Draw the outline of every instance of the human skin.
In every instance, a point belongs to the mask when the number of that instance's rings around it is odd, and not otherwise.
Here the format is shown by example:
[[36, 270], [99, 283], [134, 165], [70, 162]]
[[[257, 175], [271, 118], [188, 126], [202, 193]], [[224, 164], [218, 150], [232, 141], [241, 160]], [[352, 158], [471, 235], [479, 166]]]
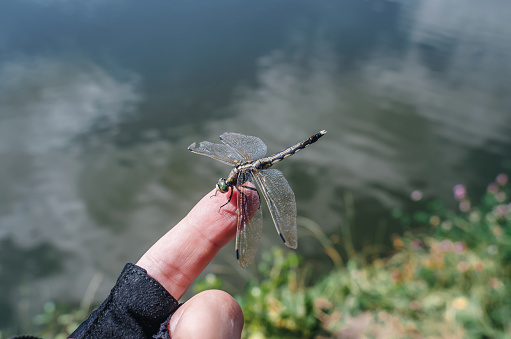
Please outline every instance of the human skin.
[[[179, 300], [191, 284], [210, 262], [220, 249], [235, 237], [237, 224], [237, 214], [236, 199], [238, 192], [234, 190], [231, 201], [227, 203], [230, 193], [222, 194], [215, 189], [202, 198], [189, 213], [189, 214], [154, 244], [138, 261], [137, 265], [145, 269], [150, 277], [155, 279], [175, 298]], [[211, 290], [197, 294], [180, 307], [173, 315], [169, 324], [171, 338], [240, 338], [244, 320], [241, 308], [234, 298], [225, 292], [216, 290]], [[258, 194], [254, 191], [246, 190], [248, 194]]]

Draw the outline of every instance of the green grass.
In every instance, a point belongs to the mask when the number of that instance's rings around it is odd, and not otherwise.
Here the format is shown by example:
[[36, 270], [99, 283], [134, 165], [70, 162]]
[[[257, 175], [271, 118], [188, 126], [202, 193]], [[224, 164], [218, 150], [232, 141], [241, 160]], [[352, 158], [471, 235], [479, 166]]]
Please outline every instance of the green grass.
[[[357, 252], [346, 243], [341, 247], [348, 259], [344, 262], [335, 241], [340, 235], [326, 236], [319, 226], [308, 220], [300, 219], [300, 224], [321, 243], [325, 260], [331, 262], [332, 269], [328, 275], [319, 276], [313, 263], [302, 260], [292, 252], [285, 254], [281, 248], [264, 254], [259, 269], [261, 279], [249, 282], [244, 294], [236, 297], [243, 309], [245, 320], [243, 338], [507, 338], [511, 337], [511, 219], [510, 190], [506, 176], [500, 175], [478, 204], [471, 204], [462, 187], [457, 187], [455, 192], [459, 210], [448, 210], [436, 202], [416, 202], [422, 209], [412, 215], [394, 210], [395, 222], [408, 231], [392, 237], [393, 250], [391, 254], [368, 260], [366, 255]], [[84, 314], [77, 311], [60, 313], [57, 307], [49, 307], [36, 320], [45, 327], [44, 337], [56, 337], [60, 331], [66, 334], [83, 319]], [[197, 291], [222, 287], [222, 280], [211, 274], [194, 286]]]

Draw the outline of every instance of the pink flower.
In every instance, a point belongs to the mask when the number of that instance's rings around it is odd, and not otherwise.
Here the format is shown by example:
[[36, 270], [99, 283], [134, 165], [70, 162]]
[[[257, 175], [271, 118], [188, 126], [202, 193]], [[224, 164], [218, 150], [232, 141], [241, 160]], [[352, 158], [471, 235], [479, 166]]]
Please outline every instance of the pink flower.
[[452, 242], [449, 240], [443, 240], [440, 244], [440, 248], [444, 251], [451, 251], [453, 246]]
[[504, 185], [508, 182], [508, 178], [507, 174], [502, 173], [496, 176], [496, 182], [500, 185]]
[[463, 200], [466, 196], [467, 191], [465, 186], [461, 184], [456, 184], [453, 189], [454, 197], [457, 201], [459, 201]]
[[468, 212], [470, 209], [471, 205], [469, 201], [465, 200], [466, 201], [461, 201], [459, 205], [459, 208], [461, 212]]
[[508, 210], [508, 206], [504, 204], [499, 204], [495, 209], [495, 213], [500, 216], [505, 216], [507, 214]]
[[499, 188], [497, 184], [495, 183], [490, 183], [487, 188], [487, 190], [489, 193], [493, 193], [494, 194], [498, 192], [499, 190]]
[[413, 201], [418, 201], [422, 199], [423, 195], [423, 193], [419, 190], [414, 190], [411, 194], [410, 196]]
[[465, 252], [466, 248], [466, 245], [462, 242], [456, 242], [454, 245], [454, 251], [458, 253], [462, 253]]

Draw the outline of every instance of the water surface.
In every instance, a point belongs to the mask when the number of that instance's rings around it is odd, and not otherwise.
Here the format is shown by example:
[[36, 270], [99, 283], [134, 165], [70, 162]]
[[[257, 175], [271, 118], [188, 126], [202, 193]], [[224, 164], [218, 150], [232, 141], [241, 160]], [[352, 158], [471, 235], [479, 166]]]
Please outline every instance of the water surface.
[[[80, 302], [91, 282], [102, 276], [95, 299], [103, 300], [125, 262], [136, 262], [142, 253], [183, 216], [230, 169], [212, 160], [191, 154], [186, 149], [193, 141], [216, 140], [225, 130], [258, 136], [265, 141], [271, 154], [326, 128], [329, 132], [319, 142], [279, 164], [296, 195], [299, 215], [317, 222], [330, 235], [346, 224], [344, 199], [347, 193], [355, 197], [355, 217], [351, 225], [356, 246], [384, 241], [391, 229], [388, 214], [392, 208], [410, 206], [409, 192], [419, 189], [428, 197], [450, 201], [454, 184], [466, 184], [476, 197], [499, 172], [509, 172], [511, 165], [511, 59], [510, 28], [511, 6], [507, 1], [366, 1], [354, 0], [332, 1], [186, 1], [144, 2], [134, 1], [4, 0], [0, 5], [0, 269], [0, 328], [29, 330], [30, 314], [39, 312], [44, 301]], [[226, 269], [231, 292], [239, 292], [255, 266], [247, 271], [237, 267], [231, 243], [208, 270]], [[298, 252], [310, 258], [319, 255], [320, 247], [315, 240], [302, 235]], [[265, 212], [264, 248], [281, 244]]]

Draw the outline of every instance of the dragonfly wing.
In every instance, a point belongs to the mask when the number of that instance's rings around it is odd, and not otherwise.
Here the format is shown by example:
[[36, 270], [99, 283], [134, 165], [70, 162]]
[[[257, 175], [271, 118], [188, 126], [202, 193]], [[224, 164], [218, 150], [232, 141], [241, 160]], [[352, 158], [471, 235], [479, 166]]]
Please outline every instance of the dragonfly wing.
[[228, 145], [224, 144], [217, 144], [206, 141], [202, 141], [197, 148], [195, 143], [191, 144], [188, 148], [188, 150], [194, 153], [210, 157], [223, 163], [229, 165], [234, 165], [239, 162], [243, 161], [243, 159], [239, 153], [232, 147]]
[[238, 191], [237, 198], [237, 213], [238, 219], [236, 241], [236, 256], [240, 266], [244, 268], [248, 266], [253, 260], [257, 251], [262, 232], [262, 212], [260, 206], [260, 199], [255, 187], [252, 181], [252, 177], [248, 172], [239, 174], [237, 187]]
[[233, 148], [243, 157], [244, 161], [256, 160], [264, 157], [267, 151], [267, 147], [261, 139], [253, 136], [247, 136], [242, 134], [227, 132], [221, 135], [220, 139], [224, 144], [228, 145]]
[[285, 245], [296, 250], [297, 246], [296, 204], [294, 194], [288, 183], [281, 171], [274, 169], [268, 169], [254, 172], [254, 178], [267, 202], [269, 210], [275, 225], [276, 229]]

